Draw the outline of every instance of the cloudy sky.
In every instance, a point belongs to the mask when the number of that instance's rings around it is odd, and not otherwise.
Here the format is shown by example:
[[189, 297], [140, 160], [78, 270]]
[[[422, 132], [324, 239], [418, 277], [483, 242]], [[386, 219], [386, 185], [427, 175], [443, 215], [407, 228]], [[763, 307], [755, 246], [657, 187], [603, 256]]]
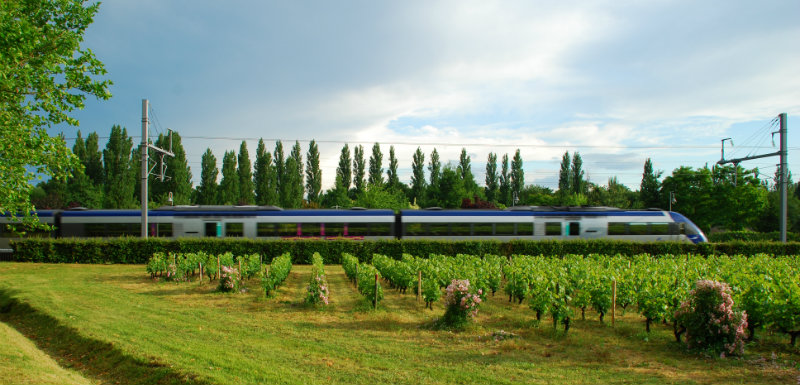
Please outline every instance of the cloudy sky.
[[[113, 99], [101, 102], [89, 100], [85, 109], [77, 113], [83, 134], [94, 131], [104, 138], [113, 124], [121, 124], [139, 142], [142, 98], [150, 99], [155, 116], [154, 134], [170, 128], [182, 134], [195, 181], [199, 180], [201, 154], [210, 147], [220, 162], [225, 150], [236, 149], [246, 139], [253, 158], [258, 138], [264, 138], [271, 150], [278, 138], [288, 147], [299, 139], [305, 153], [309, 139], [320, 141], [324, 187], [332, 186], [339, 153], [344, 143], [363, 144], [368, 155], [374, 142], [381, 142], [386, 168], [390, 144], [396, 146], [402, 181], [410, 180], [411, 155], [419, 145], [427, 156], [435, 146], [444, 160], [456, 162], [463, 146], [471, 156], [475, 177], [482, 185], [487, 154], [522, 152], [526, 183], [556, 188], [560, 158], [565, 151], [580, 151], [589, 180], [604, 186], [611, 175], [637, 190], [646, 157], [667, 174], [680, 165], [700, 167], [720, 160], [720, 139], [732, 136], [735, 147], [726, 146], [726, 157], [775, 152], [770, 138], [772, 118], [785, 111], [789, 117], [790, 169], [800, 170], [800, 124], [800, 22], [800, 1], [768, 1], [482, 1], [312, 2], [308, 1], [104, 1], [84, 41], [107, 66]], [[742, 163], [772, 176], [778, 157]], [[58, 127], [69, 137], [75, 137], [76, 128]]]

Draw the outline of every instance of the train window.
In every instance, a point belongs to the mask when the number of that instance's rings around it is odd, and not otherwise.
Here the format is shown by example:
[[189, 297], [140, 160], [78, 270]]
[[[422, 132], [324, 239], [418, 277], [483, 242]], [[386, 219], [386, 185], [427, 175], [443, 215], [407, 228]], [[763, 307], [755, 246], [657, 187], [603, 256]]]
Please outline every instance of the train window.
[[277, 232], [278, 236], [285, 237], [294, 237], [298, 235], [297, 228], [297, 223], [276, 223]]
[[431, 223], [428, 228], [428, 235], [435, 236], [445, 236], [449, 234], [449, 223]]
[[424, 224], [420, 223], [407, 223], [403, 226], [405, 226], [405, 232], [404, 234], [408, 236], [417, 236], [424, 235], [425, 233], [425, 228]]
[[243, 225], [243, 223], [232, 223], [228, 222], [230, 223], [225, 223], [225, 232], [226, 236], [231, 237], [240, 237], [244, 236]]
[[324, 223], [324, 232], [326, 236], [331, 236], [336, 237], [344, 235], [344, 223]]
[[205, 225], [205, 236], [210, 237], [215, 237], [219, 236], [218, 231], [218, 227], [219, 223], [217, 222], [206, 222]]
[[160, 237], [172, 237], [173, 235], [173, 224], [171, 223], [158, 223], [157, 226], [157, 236]]
[[87, 223], [84, 228], [86, 236], [91, 237], [109, 237], [132, 236], [137, 236], [141, 234], [140, 223], [112, 223], [108, 224], [104, 223]]
[[477, 236], [489, 236], [493, 235], [493, 224], [489, 223], [477, 223], [473, 224], [473, 234]]
[[561, 223], [559, 222], [546, 222], [545, 227], [545, 235], [550, 236], [559, 236], [562, 234], [561, 231]]
[[257, 237], [268, 237], [275, 236], [276, 234], [275, 224], [271, 223], [261, 222], [257, 224]]
[[320, 224], [318, 223], [302, 223], [301, 226], [302, 235], [307, 236], [319, 236], [321, 233], [320, 228]]
[[674, 235], [685, 234], [685, 224], [683, 223], [669, 223], [669, 230], [671, 235]]
[[348, 236], [365, 236], [369, 235], [368, 231], [368, 227], [367, 223], [348, 223]]
[[392, 236], [392, 223], [370, 223], [369, 226], [369, 231], [370, 235], [375, 236]]
[[667, 223], [651, 223], [650, 225], [650, 229], [649, 233], [653, 235], [668, 235], [669, 233], [669, 224]]
[[570, 222], [568, 225], [568, 232], [570, 236], [579, 236], [580, 234], [580, 222]]
[[608, 235], [626, 235], [627, 233], [627, 225], [626, 223], [616, 222], [609, 222], [608, 225]]
[[453, 223], [451, 227], [451, 235], [458, 236], [470, 236], [471, 234], [471, 225], [468, 223]]
[[517, 226], [517, 235], [528, 236], [532, 236], [534, 233], [534, 227], [533, 223], [518, 223]]
[[629, 223], [629, 234], [632, 235], [647, 235], [648, 233], [648, 228], [647, 230], [648, 224], [646, 223]]
[[514, 235], [514, 224], [512, 223], [496, 223], [495, 227], [496, 231], [495, 235], [503, 236]]

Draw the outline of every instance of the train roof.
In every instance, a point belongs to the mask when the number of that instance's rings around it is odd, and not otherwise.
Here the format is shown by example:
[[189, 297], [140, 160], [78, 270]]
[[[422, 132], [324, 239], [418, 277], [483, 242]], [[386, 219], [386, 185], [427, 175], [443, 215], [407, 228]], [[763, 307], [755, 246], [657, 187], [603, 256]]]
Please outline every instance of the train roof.
[[444, 210], [440, 209], [412, 210], [401, 210], [402, 216], [598, 216], [647, 217], [654, 217], [667, 216], [666, 211], [654, 209], [642, 210], [627, 210], [610, 207], [569, 207], [547, 206], [519, 206], [502, 210], [495, 210], [491, 209], [481, 210]]

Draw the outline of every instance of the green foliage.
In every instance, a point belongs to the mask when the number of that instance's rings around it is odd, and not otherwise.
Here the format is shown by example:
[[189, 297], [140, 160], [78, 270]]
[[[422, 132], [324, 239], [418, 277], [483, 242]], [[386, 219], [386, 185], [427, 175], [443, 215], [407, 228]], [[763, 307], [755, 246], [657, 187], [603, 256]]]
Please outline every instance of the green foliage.
[[488, 155], [485, 176], [485, 191], [486, 199], [491, 202], [497, 202], [499, 191], [499, 176], [497, 172], [497, 155], [490, 152]]
[[407, 209], [409, 205], [403, 192], [398, 190], [391, 190], [382, 185], [371, 184], [367, 186], [365, 191], [357, 195], [354, 205], [358, 207], [371, 208], [381, 208], [398, 210]]
[[352, 173], [352, 161], [348, 144], [345, 144], [342, 149], [340, 155], [339, 161], [336, 172], [337, 176], [341, 181], [341, 185], [344, 189], [344, 191], [349, 191], [353, 178]]
[[[172, 138], [166, 135], [160, 134], [155, 144], [160, 148], [169, 150], [171, 146], [174, 157], [165, 157], [164, 162], [166, 166], [166, 174], [167, 178], [163, 181], [158, 178], [151, 178], [149, 184], [151, 191], [151, 201], [159, 202], [162, 204], [167, 204], [167, 196], [171, 192], [173, 196], [173, 204], [178, 205], [187, 205], [191, 203], [192, 181], [192, 176], [180, 135], [176, 132], [172, 132]], [[131, 166], [135, 169], [134, 174], [138, 175], [138, 169], [135, 164]], [[151, 151], [151, 157], [158, 159], [157, 155]]]
[[313, 139], [309, 144], [309, 148], [307, 154], [306, 179], [306, 189], [308, 202], [319, 202], [321, 192], [322, 176], [322, 171], [320, 167], [319, 151], [317, 145]]
[[110, 136], [103, 154], [104, 170], [105, 199], [104, 208], [124, 208], [135, 207], [134, 198], [134, 184], [137, 168], [134, 167], [131, 160], [131, 153], [133, 146], [132, 138], [129, 137], [126, 129], [114, 124], [111, 130]]
[[242, 141], [238, 156], [238, 163], [237, 172], [239, 180], [238, 187], [239, 185], [238, 203], [249, 205], [255, 203], [254, 185], [252, 175], [251, 163], [248, 150], [247, 149], [246, 141]]
[[196, 200], [198, 204], [205, 205], [213, 205], [218, 203], [218, 186], [217, 181], [219, 170], [217, 167], [217, 161], [209, 147], [202, 156], [201, 163], [201, 179], [200, 184], [197, 189], [197, 196]]
[[270, 264], [268, 273], [262, 278], [262, 286], [264, 289], [267, 296], [274, 294], [275, 290], [283, 283], [290, 273], [292, 265], [291, 260], [291, 255], [288, 253], [284, 253], [278, 257], [274, 258]]
[[418, 147], [412, 157], [411, 193], [410, 194], [409, 200], [417, 204], [422, 203], [426, 195], [426, 183], [424, 171], [424, 154], [419, 147]]
[[366, 186], [365, 175], [366, 171], [365, 170], [366, 166], [364, 156], [364, 150], [363, 146], [359, 145], [354, 147], [353, 169], [353, 184], [354, 188], [353, 197], [364, 191]]
[[[780, 233], [776, 231], [772, 232], [736, 231], [727, 231], [708, 234], [709, 242], [721, 243], [737, 241], [746, 242], [778, 242], [780, 239]], [[800, 233], [792, 232], [787, 232], [787, 241], [792, 242], [800, 242]]]
[[508, 154], [504, 154], [502, 158], [501, 165], [501, 172], [499, 176], [499, 195], [498, 202], [506, 206], [510, 206], [513, 204], [512, 199], [512, 195], [511, 176], [509, 168], [509, 163]]
[[690, 292], [688, 300], [683, 302], [675, 315], [677, 324], [684, 328], [686, 333], [686, 343], [689, 348], [708, 350], [730, 354], [742, 354], [744, 349], [745, 329], [747, 325], [747, 316], [741, 311], [735, 310], [730, 288], [727, 284], [709, 280], [701, 280], [696, 283], [695, 289]]
[[389, 167], [387, 170], [387, 188], [390, 190], [401, 191], [403, 187], [399, 179], [398, 172], [398, 159], [396, 158], [394, 146], [390, 146], [389, 159]]
[[383, 155], [380, 149], [380, 145], [376, 142], [372, 148], [372, 153], [369, 160], [368, 185], [372, 185], [381, 186], [384, 184], [383, 175], [383, 170], [382, 165]]
[[662, 174], [662, 171], [654, 171], [652, 162], [649, 157], [645, 162], [639, 193], [639, 200], [641, 203], [641, 207], [647, 208], [656, 207], [660, 207], [660, 198], [659, 193], [661, 186], [659, 179]]
[[325, 305], [329, 305], [329, 292], [328, 285], [324, 269], [323, 260], [322, 256], [318, 253], [314, 253], [312, 257], [312, 262], [311, 277], [309, 280], [305, 302], [314, 305], [320, 304]]
[[362, 263], [358, 265], [356, 276], [358, 290], [367, 300], [371, 302], [374, 308], [383, 298], [383, 291], [380, 282], [381, 276], [378, 270], [372, 265]]
[[257, 148], [256, 161], [254, 167], [254, 186], [257, 205], [276, 205], [280, 202], [277, 201], [276, 174], [272, 161], [272, 155], [266, 149], [263, 139], [260, 139]]
[[440, 189], [441, 185], [441, 164], [439, 155], [437, 150], [434, 148], [431, 155], [428, 167], [429, 175], [429, 180], [428, 187], [426, 190], [426, 195], [423, 207], [441, 207]]
[[226, 151], [223, 158], [222, 173], [222, 179], [219, 186], [218, 201], [220, 204], [229, 205], [234, 205], [239, 204], [240, 189], [239, 184], [239, 176], [237, 172], [237, 162], [236, 153], [233, 151]]
[[85, 30], [91, 24], [100, 4], [85, 5], [83, 1], [24, 0], [6, 0], [0, 3], [0, 45], [2, 52], [0, 59], [0, 126], [2, 130], [0, 137], [0, 213], [8, 213], [13, 220], [20, 216], [26, 224], [41, 227], [29, 198], [34, 186], [28, 182], [47, 176], [63, 182], [79, 164], [79, 159], [68, 150], [63, 137], [50, 137], [46, 128], [62, 123], [77, 126], [79, 121], [68, 114], [75, 109], [82, 109], [87, 95], [108, 100], [110, 81], [95, 79], [106, 73], [104, 66], [89, 49], [81, 47]]

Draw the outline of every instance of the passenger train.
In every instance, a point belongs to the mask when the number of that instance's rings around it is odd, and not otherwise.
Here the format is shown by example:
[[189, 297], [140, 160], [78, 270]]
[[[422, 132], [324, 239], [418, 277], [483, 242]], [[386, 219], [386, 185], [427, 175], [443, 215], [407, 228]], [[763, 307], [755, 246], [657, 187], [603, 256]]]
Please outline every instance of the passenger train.
[[[438, 208], [419, 210], [403, 210], [398, 213], [383, 209], [283, 209], [272, 206], [165, 206], [148, 212], [149, 236], [170, 238], [191, 237], [241, 237], [263, 239], [444, 239], [452, 240], [479, 239], [511, 240], [516, 239], [543, 240], [592, 239], [599, 238], [638, 241], [684, 241], [696, 243], [708, 241], [703, 232], [685, 216], [675, 212], [652, 209], [648, 210], [626, 210], [608, 207], [544, 207], [534, 206], [514, 207], [504, 210], [443, 210]], [[78, 208], [66, 210], [42, 210], [37, 212], [41, 221], [54, 226], [54, 231], [34, 233], [29, 236], [60, 237], [98, 237], [139, 236], [141, 232], [141, 210], [90, 210]], [[9, 250], [9, 240], [16, 235], [7, 230], [8, 218], [0, 216], [0, 249]]]

